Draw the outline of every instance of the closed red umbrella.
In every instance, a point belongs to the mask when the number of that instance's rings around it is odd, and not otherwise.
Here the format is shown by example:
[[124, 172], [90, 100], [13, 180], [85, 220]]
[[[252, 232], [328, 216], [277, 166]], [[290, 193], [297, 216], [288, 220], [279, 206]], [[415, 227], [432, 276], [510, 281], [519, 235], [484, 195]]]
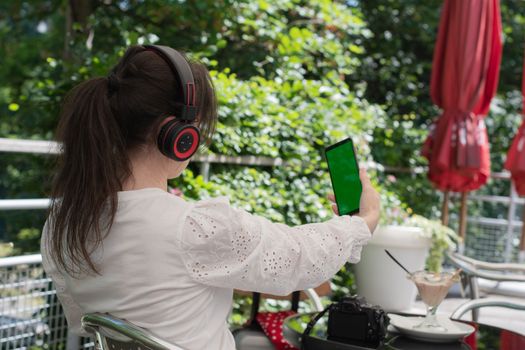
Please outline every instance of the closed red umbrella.
[[[519, 195], [525, 195], [525, 118], [517, 133], [507, 154], [507, 158], [505, 164], [505, 168], [511, 172], [511, 175], [517, 191]], [[523, 74], [522, 81], [522, 87], [523, 103], [522, 112], [525, 116], [525, 58], [524, 60]]]
[[[434, 51], [431, 84], [431, 94], [433, 102], [444, 110], [436, 122], [423, 147], [423, 154], [429, 161], [429, 178], [438, 189], [445, 191], [466, 192], [477, 189], [487, 182], [490, 172], [489, 143], [484, 121], [497, 86], [502, 47], [501, 36], [501, 22], [498, 0], [445, 0], [441, 16], [438, 36]], [[464, 235], [464, 218], [466, 211], [464, 194], [462, 206], [463, 223], [460, 232]]]
[[[519, 195], [525, 195], [525, 117], [523, 121], [518, 131], [507, 154], [507, 158], [505, 164], [505, 168], [511, 172], [512, 179], [515, 185], [516, 190]], [[522, 232], [520, 246], [520, 251], [525, 251], [525, 211], [524, 209]], [[522, 112], [525, 116], [525, 58], [524, 63], [522, 81], [522, 87], [523, 103]], [[525, 253], [521, 253], [523, 260], [525, 257]]]
[[507, 159], [505, 163], [505, 168], [511, 172], [512, 179], [515, 185], [516, 190], [519, 195], [525, 195], [525, 118], [517, 133], [509, 150], [507, 155]]

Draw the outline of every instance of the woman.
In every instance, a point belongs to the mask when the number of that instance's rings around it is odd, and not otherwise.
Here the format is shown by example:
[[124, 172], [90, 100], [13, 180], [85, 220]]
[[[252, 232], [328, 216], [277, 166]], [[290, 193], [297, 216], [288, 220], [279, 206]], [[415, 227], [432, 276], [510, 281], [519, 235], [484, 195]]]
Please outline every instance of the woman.
[[[363, 245], [368, 241], [378, 221], [379, 199], [365, 172], [360, 172], [363, 188], [360, 213], [356, 216], [337, 216], [323, 223], [289, 227], [231, 207], [225, 197], [189, 203], [167, 192], [167, 180], [179, 176], [189, 162], [173, 153], [181, 145], [183, 155], [198, 140], [164, 145], [173, 141], [167, 134], [175, 127], [198, 128], [205, 139], [210, 140], [216, 121], [216, 99], [209, 75], [202, 65], [188, 61], [170, 48], [133, 46], [129, 49], [107, 78], [94, 78], [75, 87], [66, 98], [57, 132], [57, 139], [62, 142], [63, 150], [54, 181], [52, 197], [54, 201], [41, 238], [44, 268], [54, 281], [70, 327], [80, 333], [80, 315], [91, 312], [107, 312], [130, 321], [185, 349], [235, 349], [234, 341], [225, 320], [231, 309], [233, 288], [285, 295], [291, 292], [317, 286], [335, 274], [346, 261], [357, 262]], [[178, 121], [182, 116], [189, 116], [186, 121]]]

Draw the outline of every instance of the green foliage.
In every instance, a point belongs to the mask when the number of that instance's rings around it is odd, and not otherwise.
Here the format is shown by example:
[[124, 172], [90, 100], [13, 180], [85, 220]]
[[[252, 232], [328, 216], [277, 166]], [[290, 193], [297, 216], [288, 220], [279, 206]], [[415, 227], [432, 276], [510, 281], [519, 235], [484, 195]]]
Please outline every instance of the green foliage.
[[509, 149], [516, 132], [523, 119], [522, 110], [522, 106], [523, 100], [521, 91], [513, 90], [501, 94], [495, 97], [491, 104], [491, 113], [489, 118], [486, 118], [486, 123], [487, 129], [491, 143], [491, 157], [492, 169], [502, 170], [506, 157], [507, 150]]
[[10, 243], [1, 243], [0, 246], [0, 258], [5, 257], [12, 255], [13, 251], [13, 243], [9, 242]]
[[514, 90], [521, 90], [523, 60], [524, 58], [523, 45], [525, 41], [525, 16], [522, 10], [523, 3], [519, 0], [507, 0], [500, 2], [504, 42], [503, 51], [500, 74], [499, 90], [503, 95]]
[[[429, 180], [426, 173], [412, 174], [399, 173], [394, 175], [387, 173], [379, 174], [379, 180], [382, 185], [387, 188], [393, 193], [395, 193], [399, 201], [406, 203], [406, 210], [412, 213], [417, 213], [427, 217], [439, 217], [441, 209], [442, 199]], [[453, 207], [450, 211], [453, 212]]]
[[457, 234], [450, 228], [441, 224], [441, 222], [434, 220], [430, 220], [424, 217], [417, 215], [413, 215], [407, 220], [406, 224], [410, 226], [415, 226], [423, 229], [425, 236], [431, 239], [432, 243], [426, 263], [426, 269], [435, 272], [440, 272], [444, 261], [446, 251], [454, 249], [459, 238]]
[[34, 247], [39, 245], [41, 232], [41, 228], [24, 228], [19, 231], [16, 238], [18, 243], [15, 251], [19, 254], [23, 254], [24, 252], [28, 252], [34, 249]]
[[333, 277], [331, 286], [332, 288], [333, 294], [331, 298], [335, 301], [339, 301], [342, 297], [350, 295], [355, 295], [357, 291], [355, 280], [355, 276], [351, 264], [346, 264], [337, 274], [337, 275]]
[[184, 189], [183, 197], [196, 199], [201, 198], [207, 198], [221, 194], [225, 190], [211, 182], [204, 181], [203, 177], [200, 175], [195, 176], [194, 172], [191, 168], [187, 168], [184, 172], [183, 175], [171, 181], [172, 186], [180, 189]]
[[383, 128], [376, 129], [372, 147], [375, 159], [386, 165], [413, 166], [422, 163], [417, 152], [427, 132], [426, 127], [438, 113], [430, 98], [430, 75], [434, 43], [439, 22], [441, 0], [434, 0], [422, 2], [415, 0], [391, 0], [387, 2], [379, 0], [359, 1], [356, 6], [362, 11], [372, 34], [363, 41], [364, 50], [361, 68], [353, 78], [359, 81], [365, 81], [367, 85], [365, 96], [368, 100], [384, 106], [388, 117]]

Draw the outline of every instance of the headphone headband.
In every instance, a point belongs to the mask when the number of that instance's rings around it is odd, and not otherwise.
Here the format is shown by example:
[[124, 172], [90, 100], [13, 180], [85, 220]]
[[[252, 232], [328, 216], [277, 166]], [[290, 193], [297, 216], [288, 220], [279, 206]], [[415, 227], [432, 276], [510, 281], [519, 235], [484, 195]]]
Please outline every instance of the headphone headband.
[[197, 113], [197, 108], [195, 104], [195, 100], [196, 96], [195, 91], [195, 83], [191, 69], [185, 58], [177, 51], [171, 47], [160, 45], [143, 45], [146, 50], [154, 51], [156, 53], [169, 65], [177, 80], [183, 93], [183, 104], [177, 114], [176, 117], [181, 120], [188, 121], [195, 121]]

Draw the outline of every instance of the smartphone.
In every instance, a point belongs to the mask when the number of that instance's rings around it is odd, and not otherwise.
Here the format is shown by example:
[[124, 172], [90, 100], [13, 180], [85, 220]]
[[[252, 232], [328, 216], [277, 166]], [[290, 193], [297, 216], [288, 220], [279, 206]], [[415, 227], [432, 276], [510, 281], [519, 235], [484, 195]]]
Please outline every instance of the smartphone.
[[351, 138], [348, 138], [326, 148], [325, 153], [334, 193], [338, 210], [340, 215], [351, 215], [359, 212], [359, 207], [362, 190], [362, 185], [359, 176], [359, 169], [354, 144]]

